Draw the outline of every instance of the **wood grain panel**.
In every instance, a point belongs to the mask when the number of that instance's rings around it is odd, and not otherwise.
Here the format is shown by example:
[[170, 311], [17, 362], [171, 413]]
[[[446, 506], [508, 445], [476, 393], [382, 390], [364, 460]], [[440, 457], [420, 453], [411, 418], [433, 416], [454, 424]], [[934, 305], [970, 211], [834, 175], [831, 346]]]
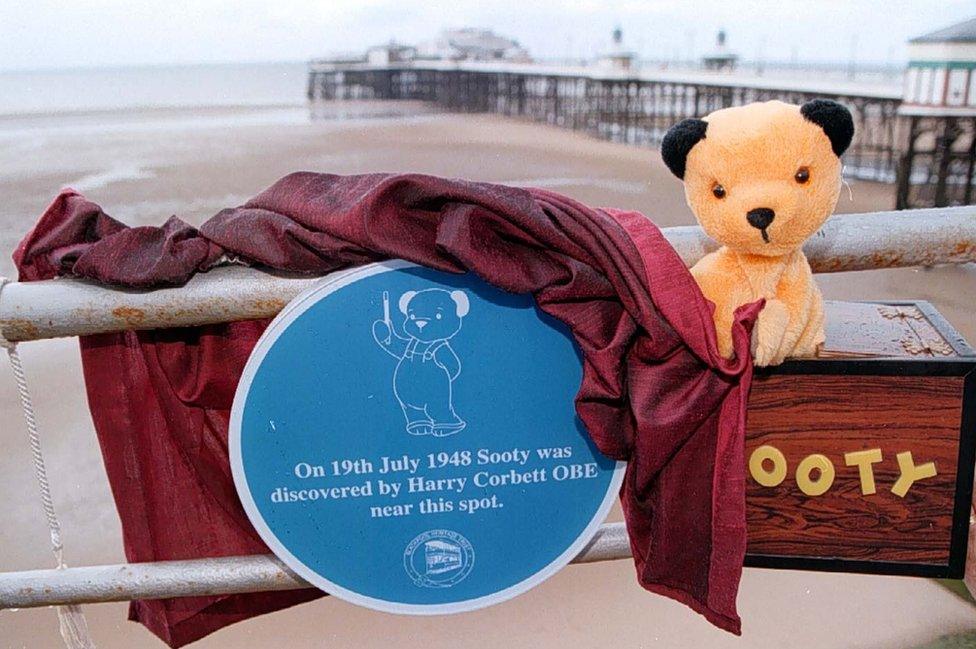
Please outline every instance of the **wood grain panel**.
[[[747, 461], [754, 449], [768, 443], [783, 452], [789, 464], [786, 479], [776, 487], [762, 487], [747, 473], [748, 550], [750, 554], [933, 564], [945, 564], [949, 558], [962, 410], [963, 378], [956, 376], [875, 376], [807, 374], [756, 376], [749, 403], [746, 448]], [[803, 458], [814, 453], [824, 454], [833, 464], [836, 473], [832, 487], [821, 496], [807, 496], [797, 487], [795, 469]], [[900, 473], [895, 454], [910, 450], [916, 465], [934, 461], [938, 475], [915, 483], [903, 499], [890, 492]], [[862, 496], [858, 467], [845, 465], [844, 453], [880, 447], [884, 461], [873, 465], [877, 493]]]

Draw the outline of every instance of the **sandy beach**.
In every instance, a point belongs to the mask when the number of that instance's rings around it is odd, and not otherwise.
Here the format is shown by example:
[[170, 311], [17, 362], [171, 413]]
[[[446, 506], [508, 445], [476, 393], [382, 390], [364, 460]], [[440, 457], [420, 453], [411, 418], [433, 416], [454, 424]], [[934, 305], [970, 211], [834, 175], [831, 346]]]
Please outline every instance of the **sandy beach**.
[[[416, 172], [554, 189], [589, 204], [639, 210], [663, 227], [693, 223], [680, 183], [669, 174], [656, 151], [603, 142], [559, 129], [485, 116], [426, 115], [311, 121], [306, 106], [166, 109], [0, 117], [0, 275], [15, 276], [9, 253], [62, 186], [73, 186], [129, 225], [159, 224], [173, 213], [196, 225], [226, 206], [238, 205], [289, 171], [309, 170], [346, 174], [377, 171]], [[737, 638], [717, 630], [685, 607], [639, 589], [629, 560], [568, 568], [527, 594], [493, 608], [452, 617], [412, 618], [376, 613], [329, 598], [232, 626], [201, 641], [193, 647], [385, 647], [416, 648], [592, 646], [635, 647], [859, 647], [874, 649], [924, 646], [945, 635], [976, 633], [976, 607], [938, 582], [921, 579], [746, 569], [739, 597], [744, 636]], [[76, 340], [56, 340], [23, 344], [22, 353], [34, 394], [56, 503], [63, 521], [68, 562], [74, 566], [124, 562], [120, 529], [85, 400]], [[22, 570], [53, 565], [13, 381], [3, 361], [0, 380], [0, 564], [1, 570]], [[818, 277], [827, 299], [923, 299], [931, 301], [966, 338], [976, 343], [976, 270], [972, 266], [837, 274]], [[60, 647], [56, 617], [53, 610], [0, 611], [0, 647]], [[101, 648], [164, 646], [140, 625], [126, 622], [126, 604], [104, 604], [85, 607], [95, 640]], [[837, 211], [853, 213], [893, 208], [893, 187], [855, 181], [843, 194]]]

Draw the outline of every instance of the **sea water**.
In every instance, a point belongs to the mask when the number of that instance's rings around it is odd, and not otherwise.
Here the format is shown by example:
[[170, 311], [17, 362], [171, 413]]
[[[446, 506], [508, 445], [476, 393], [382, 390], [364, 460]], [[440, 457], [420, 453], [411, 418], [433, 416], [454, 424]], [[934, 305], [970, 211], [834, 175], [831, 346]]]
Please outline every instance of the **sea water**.
[[232, 106], [304, 106], [307, 80], [307, 65], [303, 62], [189, 65], [181, 66], [148, 66], [0, 72], [0, 116], [100, 111], [153, 108]]

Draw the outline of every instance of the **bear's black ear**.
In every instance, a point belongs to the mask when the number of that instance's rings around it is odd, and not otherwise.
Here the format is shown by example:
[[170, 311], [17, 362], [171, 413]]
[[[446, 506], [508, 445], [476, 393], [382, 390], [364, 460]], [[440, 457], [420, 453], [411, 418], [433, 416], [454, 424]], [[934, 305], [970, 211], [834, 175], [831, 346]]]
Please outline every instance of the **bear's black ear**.
[[834, 153], [839, 157], [844, 153], [851, 143], [855, 131], [852, 117], [850, 111], [842, 105], [834, 101], [825, 99], [814, 99], [804, 104], [800, 110], [804, 118], [821, 127], [830, 140]]
[[690, 118], [681, 121], [670, 128], [663, 138], [661, 148], [663, 160], [671, 172], [680, 179], [684, 178], [687, 157], [691, 149], [706, 136], [707, 124], [703, 119]]

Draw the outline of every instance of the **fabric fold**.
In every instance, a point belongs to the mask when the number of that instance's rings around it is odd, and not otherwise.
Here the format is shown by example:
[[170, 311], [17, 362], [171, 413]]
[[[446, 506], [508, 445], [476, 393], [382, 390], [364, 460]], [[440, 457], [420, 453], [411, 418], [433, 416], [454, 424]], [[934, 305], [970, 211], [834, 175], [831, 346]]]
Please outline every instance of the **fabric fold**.
[[[601, 453], [628, 463], [621, 499], [641, 586], [685, 603], [725, 630], [740, 633], [735, 600], [746, 545], [743, 447], [746, 403], [752, 372], [748, 340], [761, 303], [740, 308], [732, 331], [738, 360], [724, 360], [718, 353], [710, 305], [661, 231], [640, 213], [592, 208], [553, 192], [411, 174], [343, 176], [302, 172], [285, 177], [242, 206], [222, 210], [196, 230], [173, 216], [160, 227], [127, 228], [72, 189], [58, 196], [14, 253], [22, 282], [70, 275], [134, 289], [177, 285], [229, 258], [265, 268], [316, 275], [394, 257], [450, 272], [472, 272], [503, 290], [533, 294], [539, 308], [568, 325], [584, 358], [583, 380], [575, 401], [578, 414]], [[250, 525], [233, 489], [227, 452], [227, 421], [240, 370], [268, 321], [247, 321], [197, 327], [86, 336], [80, 341], [88, 399], [122, 525], [128, 561], [152, 561], [268, 552]], [[233, 622], [318, 597], [323, 593], [310, 590], [134, 602], [129, 614], [175, 648]]]

